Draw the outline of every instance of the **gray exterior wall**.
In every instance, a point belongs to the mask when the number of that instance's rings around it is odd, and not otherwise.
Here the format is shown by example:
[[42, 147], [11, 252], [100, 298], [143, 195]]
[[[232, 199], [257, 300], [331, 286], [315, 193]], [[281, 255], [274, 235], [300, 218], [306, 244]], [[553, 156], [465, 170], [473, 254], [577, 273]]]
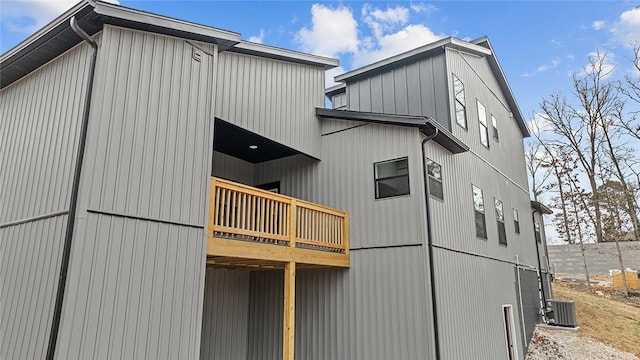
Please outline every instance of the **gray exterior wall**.
[[[432, 327], [428, 297], [428, 284], [425, 276], [424, 247], [420, 246], [385, 249], [356, 250], [351, 252], [351, 268], [327, 270], [298, 270], [296, 286], [296, 359], [433, 359]], [[269, 272], [255, 272], [251, 274], [250, 323], [248, 359], [281, 359], [282, 335], [282, 306], [283, 279], [281, 271]]]
[[347, 102], [349, 110], [404, 115], [429, 116], [435, 119], [447, 129], [451, 129], [448, 94], [444, 90], [449, 86], [446, 71], [446, 61], [443, 53], [405, 65], [397, 67], [391, 70], [347, 83]]
[[[89, 63], [90, 48], [82, 43], [0, 92], [0, 183], [0, 359], [44, 358], [49, 337], [57, 287], [62, 245], [67, 219], [71, 180], [76, 153], [80, 119], [86, 86], [86, 74]], [[28, 220], [50, 214], [59, 214], [52, 218], [30, 221]]]
[[[192, 59], [192, 46], [184, 40], [109, 26], [105, 26], [99, 50], [76, 224], [56, 358], [60, 359], [117, 358], [191, 359], [199, 357], [200, 347], [206, 246], [205, 229], [213, 137], [213, 102], [215, 86], [215, 56], [202, 55], [200, 63]], [[215, 46], [198, 44], [214, 54]]]
[[[591, 274], [608, 274], [611, 269], [620, 269], [615, 242], [608, 243], [585, 244], [585, 255], [589, 272]], [[584, 274], [584, 267], [579, 243], [570, 245], [558, 245], [548, 246], [550, 262], [556, 273], [567, 274]], [[640, 241], [619, 242], [625, 268], [640, 269]]]
[[308, 155], [318, 158], [320, 153], [319, 144], [320, 125], [315, 116], [315, 107], [324, 107], [324, 69], [316, 67], [263, 58], [226, 51], [219, 54], [218, 78], [215, 111], [217, 117], [292, 148]]
[[250, 273], [246, 271], [238, 271], [208, 268], [206, 272], [204, 303], [202, 322], [202, 337], [200, 359], [205, 360], [224, 360], [247, 359], [248, 342]]
[[539, 323], [541, 318], [539, 314], [540, 308], [540, 301], [538, 287], [538, 279], [536, 271], [525, 269], [519, 269], [520, 275], [520, 288], [522, 296], [522, 315], [525, 323], [524, 327], [527, 341], [525, 345], [525, 352], [527, 351], [536, 325]]

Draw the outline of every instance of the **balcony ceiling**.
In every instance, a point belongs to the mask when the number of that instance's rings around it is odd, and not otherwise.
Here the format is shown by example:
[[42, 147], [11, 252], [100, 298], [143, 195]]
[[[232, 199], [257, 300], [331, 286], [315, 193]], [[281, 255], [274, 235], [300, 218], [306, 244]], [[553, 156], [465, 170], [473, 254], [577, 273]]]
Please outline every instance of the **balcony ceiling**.
[[[215, 122], [214, 137], [214, 150], [255, 164], [298, 154], [302, 153], [300, 152], [267, 138], [222, 120], [216, 118]], [[258, 148], [252, 149], [252, 145]]]

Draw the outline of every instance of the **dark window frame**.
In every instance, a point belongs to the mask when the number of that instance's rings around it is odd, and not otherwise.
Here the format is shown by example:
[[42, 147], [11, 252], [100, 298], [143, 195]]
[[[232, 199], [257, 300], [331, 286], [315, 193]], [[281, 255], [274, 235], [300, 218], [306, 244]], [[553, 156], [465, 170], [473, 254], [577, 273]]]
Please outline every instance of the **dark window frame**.
[[[453, 79], [454, 108], [455, 120], [458, 125], [465, 130], [468, 130], [468, 121], [467, 117], [466, 104], [465, 85], [456, 75], [452, 73]], [[456, 92], [456, 83], [459, 83], [461, 87], [461, 100], [458, 96], [458, 92]], [[462, 113], [463, 116], [464, 124], [461, 124], [458, 117], [458, 113]]]
[[[487, 121], [487, 115], [486, 106], [478, 99], [476, 99], [479, 124], [480, 140], [481, 144], [488, 149], [490, 148], [489, 141], [490, 143], [489, 137], [489, 133]], [[480, 110], [481, 106], [484, 114], [484, 116], [481, 116], [481, 112]], [[484, 134], [484, 139], [483, 137]]]
[[[496, 220], [498, 231], [498, 243], [501, 245], [507, 246], [507, 241], [505, 221], [504, 207], [504, 203], [499, 199], [494, 197], [494, 203], [496, 214]], [[500, 206], [500, 210], [498, 209]]]
[[[442, 167], [440, 164], [429, 158], [426, 158], [427, 171], [428, 175], [429, 187], [429, 195], [439, 200], [444, 201], [444, 192], [442, 174]], [[435, 164], [440, 170], [439, 172], [440, 176], [440, 179], [437, 178], [431, 173], [429, 165], [431, 163]], [[432, 182], [435, 182], [439, 184], [440, 193], [434, 193], [435, 186], [432, 186]]]
[[[408, 157], [402, 157], [393, 159], [376, 162], [373, 164], [374, 186], [374, 194], [376, 200], [381, 199], [385, 199], [397, 197], [410, 195], [410, 178]], [[382, 181], [402, 178], [406, 176], [406, 193], [401, 193], [384, 196], [380, 196], [380, 193], [378, 184]], [[379, 178], [377, 176], [377, 166], [383, 164], [395, 162], [399, 162], [401, 161], [406, 161], [406, 174], [390, 176]]]
[[[479, 187], [472, 184], [472, 198], [473, 202], [474, 218], [476, 237], [484, 240], [488, 240], [488, 236], [486, 222], [486, 208], [484, 204], [484, 197], [483, 190]], [[480, 193], [480, 204], [481, 210], [479, 210], [476, 201], [476, 189], [478, 189]], [[481, 228], [478, 227], [481, 225]]]
[[493, 135], [493, 139], [497, 142], [499, 142], [499, 132], [497, 126], [497, 119], [494, 114], [491, 114], [491, 122]]

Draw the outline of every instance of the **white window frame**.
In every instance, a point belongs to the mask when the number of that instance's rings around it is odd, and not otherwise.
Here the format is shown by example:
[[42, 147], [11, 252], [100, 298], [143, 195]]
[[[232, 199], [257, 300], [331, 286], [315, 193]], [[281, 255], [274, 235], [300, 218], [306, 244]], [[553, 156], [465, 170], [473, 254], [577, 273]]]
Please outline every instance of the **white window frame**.
[[486, 108], [477, 98], [477, 107], [479, 123], [480, 141], [482, 145], [488, 149], [490, 145], [489, 144], [489, 135], [487, 121], [487, 115]]

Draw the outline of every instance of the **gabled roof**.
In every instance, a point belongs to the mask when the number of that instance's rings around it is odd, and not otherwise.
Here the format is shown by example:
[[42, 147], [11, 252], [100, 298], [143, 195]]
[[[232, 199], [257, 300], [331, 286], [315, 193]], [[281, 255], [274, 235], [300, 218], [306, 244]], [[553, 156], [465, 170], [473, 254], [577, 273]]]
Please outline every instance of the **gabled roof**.
[[470, 41], [461, 40], [454, 37], [448, 37], [420, 47], [379, 61], [363, 67], [339, 75], [334, 78], [336, 82], [348, 82], [359, 79], [364, 78], [402, 66], [420, 59], [428, 57], [432, 55], [442, 53], [443, 49], [448, 48], [455, 49], [487, 58], [491, 69], [494, 74], [512, 112], [515, 120], [524, 137], [530, 136], [526, 123], [500, 65], [496, 57], [493, 49], [487, 37], [482, 37], [478, 39]]
[[321, 119], [331, 119], [357, 121], [379, 124], [419, 128], [426, 135], [436, 133], [434, 140], [446, 149], [455, 154], [468, 151], [469, 147], [463, 143], [436, 121], [428, 117], [422, 116], [403, 115], [376, 113], [356, 111], [340, 110], [321, 108], [316, 108], [316, 116]]
[[83, 40], [71, 29], [69, 20], [75, 16], [80, 27], [91, 36], [101, 30], [106, 24], [177, 37], [190, 40], [217, 44], [221, 52], [237, 47], [236, 51], [265, 57], [327, 68], [338, 66], [337, 60], [280, 49], [263, 45], [242, 42], [239, 33], [224, 30], [138, 10], [100, 1], [90, 0], [83, 0], [22, 42], [0, 56], [0, 89], [9, 85], [73, 47]]

